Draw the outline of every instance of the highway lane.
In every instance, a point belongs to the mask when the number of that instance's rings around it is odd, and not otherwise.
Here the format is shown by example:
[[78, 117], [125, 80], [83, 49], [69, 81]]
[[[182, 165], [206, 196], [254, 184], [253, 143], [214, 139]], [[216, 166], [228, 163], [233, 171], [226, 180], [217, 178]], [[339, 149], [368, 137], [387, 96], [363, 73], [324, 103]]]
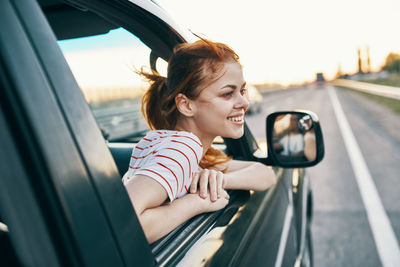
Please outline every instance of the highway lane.
[[[247, 116], [247, 122], [257, 139], [265, 141], [265, 125], [258, 122], [265, 120], [265, 116], [273, 111], [289, 109], [305, 109], [314, 111], [319, 116], [324, 134], [326, 154], [324, 160], [318, 165], [308, 169], [311, 176], [314, 200], [313, 238], [314, 244], [314, 256], [315, 266], [382, 266], [366, 211], [343, 138], [337, 121], [327, 88], [317, 88], [311, 86], [307, 87], [276, 92], [265, 95], [262, 113]], [[364, 158], [396, 237], [400, 241], [400, 199], [399, 195], [400, 181], [400, 116], [389, 109], [364, 96], [352, 91], [336, 88], [335, 91]]]

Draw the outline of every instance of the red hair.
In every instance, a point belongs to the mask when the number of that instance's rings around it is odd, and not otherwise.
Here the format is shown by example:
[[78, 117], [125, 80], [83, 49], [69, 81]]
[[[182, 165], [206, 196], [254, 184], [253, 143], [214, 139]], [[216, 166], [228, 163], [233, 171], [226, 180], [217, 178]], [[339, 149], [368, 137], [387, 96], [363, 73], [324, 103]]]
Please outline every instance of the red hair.
[[[175, 103], [175, 99], [178, 94], [182, 94], [191, 99], [196, 99], [199, 95], [202, 89], [218, 78], [218, 74], [223, 67], [225, 63], [233, 61], [239, 63], [239, 57], [230, 47], [225, 44], [202, 39], [192, 43], [184, 43], [179, 45], [174, 48], [173, 53], [168, 63], [168, 77], [160, 76], [156, 71], [152, 70], [152, 73], [147, 73], [142, 70], [138, 73], [143, 76], [150, 82], [150, 86], [148, 90], [144, 95], [142, 99], [142, 112], [151, 129], [163, 129], [174, 130], [176, 126], [180, 114]], [[231, 158], [221, 151], [210, 148], [201, 161], [200, 166], [204, 168], [229, 161]]]

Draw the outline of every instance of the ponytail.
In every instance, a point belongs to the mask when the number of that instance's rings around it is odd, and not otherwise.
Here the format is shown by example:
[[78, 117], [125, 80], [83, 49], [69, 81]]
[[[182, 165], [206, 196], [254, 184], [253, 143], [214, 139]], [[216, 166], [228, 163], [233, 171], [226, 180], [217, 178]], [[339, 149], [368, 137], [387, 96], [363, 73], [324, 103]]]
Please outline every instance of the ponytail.
[[176, 107], [174, 104], [174, 99], [168, 93], [167, 85], [166, 84], [167, 78], [160, 75], [156, 72], [148, 73], [142, 70], [138, 73], [142, 76], [147, 79], [150, 84], [149, 89], [145, 93], [142, 98], [142, 105], [141, 110], [151, 130], [162, 129], [167, 129], [171, 130], [176, 126], [177, 116], [174, 116], [177, 111]]

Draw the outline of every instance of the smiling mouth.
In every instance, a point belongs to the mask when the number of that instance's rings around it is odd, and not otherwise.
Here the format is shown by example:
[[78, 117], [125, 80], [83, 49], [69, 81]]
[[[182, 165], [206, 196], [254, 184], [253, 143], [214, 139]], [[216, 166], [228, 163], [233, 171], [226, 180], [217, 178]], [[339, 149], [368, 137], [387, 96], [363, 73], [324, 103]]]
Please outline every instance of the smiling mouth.
[[244, 116], [242, 115], [234, 117], [228, 117], [227, 119], [234, 122], [243, 122], [244, 120]]

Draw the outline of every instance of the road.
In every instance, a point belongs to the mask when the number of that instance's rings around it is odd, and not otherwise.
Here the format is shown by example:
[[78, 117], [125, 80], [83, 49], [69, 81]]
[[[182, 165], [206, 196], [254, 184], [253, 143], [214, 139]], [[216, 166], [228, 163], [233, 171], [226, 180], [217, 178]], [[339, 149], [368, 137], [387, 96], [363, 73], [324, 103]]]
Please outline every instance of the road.
[[[311, 179], [314, 201], [313, 234], [315, 266], [364, 266], [390, 266], [383, 262], [398, 252], [397, 248], [400, 238], [400, 116], [390, 109], [356, 92], [338, 88], [329, 85], [324, 88], [317, 88], [312, 86], [275, 92], [264, 95], [263, 111], [258, 114], [248, 115], [247, 122], [255, 137], [260, 140], [265, 140], [265, 125], [258, 123], [265, 120], [267, 114], [279, 110], [304, 109], [313, 111], [319, 116], [324, 136], [325, 146], [325, 157], [321, 163], [308, 169]], [[374, 213], [379, 206], [374, 201], [372, 194], [367, 192], [364, 202], [361, 194], [363, 186], [357, 182], [354, 163], [350, 160], [351, 152], [345, 142], [335, 114], [336, 107], [331, 103], [332, 93], [336, 95], [343, 110], [359, 148], [376, 190], [378, 199], [382, 204], [382, 211], [385, 216], [379, 216], [378, 222], [373, 222], [378, 215]], [[384, 227], [379, 224], [386, 215], [389, 227]], [[392, 235], [394, 243], [390, 243], [386, 237]], [[365, 204], [366, 200], [371, 200], [372, 204]], [[366, 214], [369, 209], [370, 217]]]

